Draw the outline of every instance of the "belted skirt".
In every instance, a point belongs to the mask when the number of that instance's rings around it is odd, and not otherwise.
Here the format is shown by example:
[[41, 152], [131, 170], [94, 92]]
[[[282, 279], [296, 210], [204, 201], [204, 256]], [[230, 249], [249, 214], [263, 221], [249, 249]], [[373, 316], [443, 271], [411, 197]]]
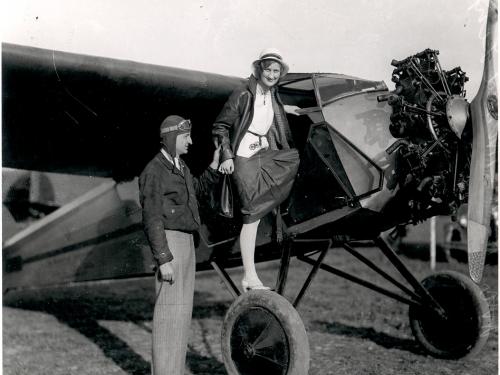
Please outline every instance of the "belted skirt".
[[239, 197], [243, 223], [251, 223], [260, 219], [282, 203], [289, 195], [293, 185], [298, 170], [300, 159], [297, 149], [277, 150], [266, 149], [260, 151], [254, 155], [248, 158], [239, 156], [235, 156], [233, 178]]

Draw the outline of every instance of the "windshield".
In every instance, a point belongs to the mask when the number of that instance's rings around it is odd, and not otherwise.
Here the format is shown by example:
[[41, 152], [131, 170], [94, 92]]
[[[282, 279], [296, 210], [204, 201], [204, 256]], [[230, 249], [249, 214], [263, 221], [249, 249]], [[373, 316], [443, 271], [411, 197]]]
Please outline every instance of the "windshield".
[[352, 77], [335, 75], [320, 75], [315, 76], [316, 84], [318, 88], [319, 95], [322, 105], [330, 102], [336, 98], [349, 94], [367, 91], [382, 90], [388, 89], [383, 81], [379, 81], [381, 82], [364, 80]]

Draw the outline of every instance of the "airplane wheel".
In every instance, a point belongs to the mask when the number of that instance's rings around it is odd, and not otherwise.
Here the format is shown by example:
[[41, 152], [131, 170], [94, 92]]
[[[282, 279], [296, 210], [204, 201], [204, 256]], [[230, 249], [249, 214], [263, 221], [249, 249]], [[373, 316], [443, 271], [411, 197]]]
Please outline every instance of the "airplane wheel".
[[308, 373], [309, 365], [309, 346], [307, 334], [301, 318], [295, 309], [285, 298], [274, 292], [258, 290], [260, 291], [250, 291], [239, 296], [230, 307], [224, 319], [222, 330], [222, 352], [225, 366], [229, 375], [245, 375], [256, 374], [303, 375]]
[[429, 276], [423, 280], [422, 284], [446, 312], [447, 318], [441, 318], [431, 310], [410, 306], [409, 313], [411, 328], [416, 339], [429, 354], [439, 358], [456, 359], [473, 355], [482, 349], [487, 340], [491, 326], [490, 310], [487, 302], [481, 290], [474, 282], [464, 275], [454, 271], [445, 271]]

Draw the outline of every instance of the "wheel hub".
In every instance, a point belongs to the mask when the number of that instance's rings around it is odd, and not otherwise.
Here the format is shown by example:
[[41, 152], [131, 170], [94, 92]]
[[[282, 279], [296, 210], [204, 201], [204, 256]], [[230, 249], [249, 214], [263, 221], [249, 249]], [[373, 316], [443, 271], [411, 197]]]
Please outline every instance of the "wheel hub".
[[255, 356], [256, 352], [254, 346], [250, 344], [246, 344], [244, 348], [243, 349], [243, 353], [246, 359], [251, 359]]
[[281, 324], [274, 314], [265, 308], [258, 307], [254, 307], [243, 311], [235, 321], [231, 335], [231, 356], [238, 370], [240, 375], [247, 375], [254, 374], [255, 369], [259, 368], [263, 374], [274, 374], [285, 375], [287, 370], [289, 361], [289, 351], [288, 340]]

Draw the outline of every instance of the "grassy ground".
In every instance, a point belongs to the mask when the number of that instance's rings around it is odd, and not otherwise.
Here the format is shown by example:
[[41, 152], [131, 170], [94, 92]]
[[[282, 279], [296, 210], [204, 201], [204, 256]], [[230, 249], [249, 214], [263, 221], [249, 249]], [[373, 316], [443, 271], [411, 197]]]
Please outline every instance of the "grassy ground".
[[[5, 375], [66, 374], [92, 375], [107, 374], [150, 374], [151, 323], [154, 297], [152, 278], [102, 283], [52, 290], [13, 293], [4, 298], [3, 317], [3, 369]], [[436, 359], [426, 355], [415, 342], [409, 327], [407, 306], [327, 273], [320, 272], [298, 309], [308, 332], [311, 351], [311, 374], [376, 374], [489, 375], [497, 373], [498, 354], [497, 309], [497, 266], [487, 266], [482, 287], [492, 312], [492, 324], [488, 341], [480, 353], [473, 358], [455, 361]], [[214, 272], [197, 273], [193, 320], [185, 374], [225, 374], [220, 349], [220, 331], [224, 314], [232, 300]], [[383, 285], [384, 281], [343, 250], [332, 250], [327, 257], [328, 263]], [[297, 292], [310, 267], [294, 259], [291, 264], [287, 295], [291, 297]], [[404, 261], [419, 279], [430, 273], [427, 261], [402, 257]], [[390, 263], [376, 249], [366, 248], [361, 251], [383, 269], [392, 270]], [[277, 262], [260, 265], [260, 275], [270, 285], [277, 272]], [[453, 269], [466, 273], [465, 264], [439, 262], [438, 269]], [[237, 269], [229, 271], [238, 281], [241, 271]]]

